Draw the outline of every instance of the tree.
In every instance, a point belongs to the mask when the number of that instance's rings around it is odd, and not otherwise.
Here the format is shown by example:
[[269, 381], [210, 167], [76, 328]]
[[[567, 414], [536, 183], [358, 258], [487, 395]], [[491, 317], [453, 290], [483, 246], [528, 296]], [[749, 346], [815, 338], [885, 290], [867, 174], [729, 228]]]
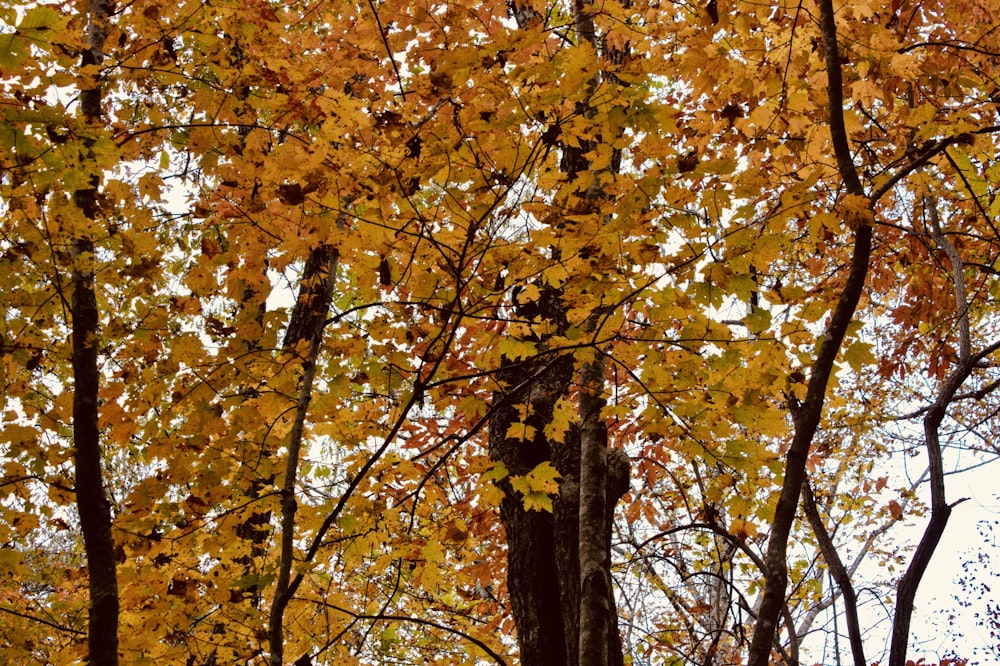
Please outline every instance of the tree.
[[[794, 5], [617, 3], [177, 2], [168, 9], [140, 0], [123, 6], [25, 3], [3, 10], [0, 274], [6, 276], [2, 345], [4, 417], [0, 555], [13, 573], [1, 586], [0, 624], [7, 661], [332, 663], [336, 662], [533, 663], [798, 663], [827, 609], [844, 608], [855, 664], [878, 659], [859, 630], [870, 583], [896, 599], [891, 664], [905, 663], [913, 593], [956, 505], [944, 492], [950, 450], [968, 440], [988, 455], [996, 422], [996, 56], [993, 5], [804, 2]], [[928, 458], [929, 528], [912, 556], [891, 541], [894, 524], [921, 512], [924, 485], [896, 478], [897, 461], [918, 445]], [[900, 578], [863, 579], [868, 559], [905, 572]]]
[[[88, 657], [93, 662], [112, 666], [117, 663], [119, 601], [118, 597], [115, 550], [111, 529], [111, 514], [104, 488], [99, 427], [99, 396], [98, 333], [101, 318], [95, 292], [95, 247], [92, 226], [100, 220], [98, 193], [100, 182], [99, 163], [93, 150], [98, 139], [88, 136], [91, 125], [100, 125], [102, 118], [102, 92], [99, 79], [81, 85], [79, 105], [82, 116], [80, 169], [85, 182], [72, 191], [72, 202], [76, 209], [68, 212], [82, 228], [70, 232], [69, 253], [72, 264], [69, 307], [72, 344], [73, 396], [73, 435], [76, 502], [85, 549], [89, 576]], [[103, 62], [110, 8], [105, 0], [90, 3], [87, 14], [87, 43], [81, 61], [81, 70], [99, 65]]]

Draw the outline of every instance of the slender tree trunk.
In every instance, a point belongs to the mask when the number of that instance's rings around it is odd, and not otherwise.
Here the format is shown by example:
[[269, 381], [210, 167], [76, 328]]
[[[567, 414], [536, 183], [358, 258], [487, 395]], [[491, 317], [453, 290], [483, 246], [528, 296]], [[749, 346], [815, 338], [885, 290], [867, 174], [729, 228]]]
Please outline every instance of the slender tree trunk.
[[[104, 666], [117, 665], [119, 603], [110, 507], [104, 488], [101, 461], [101, 449], [98, 422], [98, 401], [99, 373], [97, 359], [98, 310], [93, 271], [78, 269], [73, 274], [72, 315], [73, 368], [74, 374], [73, 430], [75, 453], [76, 497], [88, 568], [90, 600], [88, 634], [89, 663]], [[75, 261], [85, 263], [93, 257], [93, 242], [79, 239], [73, 242]]]
[[581, 587], [579, 653], [581, 661], [596, 666], [607, 666], [612, 620], [615, 616], [609, 556], [609, 551], [605, 544], [608, 515], [606, 500], [607, 466], [606, 456], [608, 447], [607, 432], [601, 413], [604, 403], [602, 393], [604, 386], [604, 357], [598, 352], [593, 360], [586, 363], [581, 370], [580, 409], [580, 480], [579, 503], [580, 583]]
[[976, 354], [971, 355], [971, 340], [968, 307], [964, 276], [965, 265], [957, 249], [942, 232], [936, 202], [928, 199], [924, 203], [934, 239], [951, 261], [959, 331], [959, 362], [943, 383], [934, 402], [925, 415], [923, 423], [931, 493], [931, 516], [910, 563], [898, 584], [889, 660], [889, 666], [905, 666], [913, 604], [919, 585], [949, 521], [953, 506], [946, 502], [945, 476], [940, 438], [940, 426], [957, 391], [980, 364], [1000, 347], [1000, 342], [995, 342]]
[[[118, 662], [118, 631], [119, 603], [110, 507], [104, 488], [99, 427], [99, 379], [98, 356], [99, 311], [95, 290], [95, 245], [89, 236], [80, 236], [72, 240], [71, 252], [73, 260], [71, 307], [72, 327], [72, 361], [74, 377], [73, 428], [76, 497], [89, 575], [88, 662], [95, 666], [115, 666]], [[101, 64], [110, 10], [108, 0], [91, 0], [88, 9], [88, 49], [83, 53], [82, 66]], [[94, 128], [102, 122], [102, 91], [99, 82], [80, 92], [80, 105], [86, 123]], [[99, 174], [91, 176], [91, 187], [74, 192], [74, 201], [88, 221], [98, 217], [98, 196]]]
[[[235, 532], [238, 538], [249, 543], [249, 551], [236, 557], [234, 561], [243, 565], [243, 582], [233, 590], [234, 595], [247, 600], [252, 608], [259, 609], [262, 599], [262, 584], [259, 576], [253, 576], [255, 562], [260, 562], [267, 552], [267, 544], [271, 529], [271, 511], [262, 509], [258, 504], [265, 490], [274, 483], [276, 476], [273, 471], [266, 475], [257, 474], [250, 482], [244, 492], [247, 503], [253, 505], [249, 515], [236, 526]], [[266, 309], [266, 292], [248, 283], [241, 294], [237, 319], [252, 320], [259, 331], [263, 332]], [[273, 444], [266, 439], [259, 443], [255, 461], [252, 453], [247, 452], [247, 468], [256, 473], [262, 461], [273, 456]], [[245, 341], [247, 353], [260, 352], [259, 340], [249, 336]], [[266, 261], [258, 267], [260, 284], [268, 284]], [[246, 397], [258, 397], [258, 387], [244, 386], [240, 390]], [[242, 151], [249, 128], [240, 128], [238, 132]]]
[[803, 510], [810, 524], [830, 573], [840, 589], [844, 600], [846, 621], [853, 659], [855, 666], [866, 666], [857, 606], [857, 597], [851, 581], [850, 575], [842, 561], [819, 513], [810, 485], [807, 480], [803, 486]]
[[[778, 619], [784, 604], [787, 581], [787, 545], [799, 502], [800, 491], [806, 476], [806, 464], [810, 447], [821, 420], [826, 391], [840, 347], [861, 296], [867, 274], [872, 242], [872, 227], [868, 221], [855, 219], [854, 245], [849, 274], [821, 342], [811, 373], [804, 402], [793, 408], [795, 432], [786, 457], [784, 477], [774, 517], [766, 555], [765, 587], [749, 650], [749, 666], [768, 666], [777, 629]], [[843, 85], [834, 11], [831, 0], [820, 0], [821, 27], [828, 80], [827, 90], [831, 138], [840, 175], [848, 195], [858, 197], [866, 196], [851, 157], [843, 113]]]
[[[617, 666], [623, 662], [611, 573], [610, 539], [614, 505], [624, 492], [614, 495], [609, 471], [622, 468], [609, 467], [608, 435], [604, 415], [605, 359], [601, 350], [594, 348], [592, 357], [583, 363], [579, 370], [579, 511], [579, 638], [576, 648], [580, 665]], [[621, 64], [628, 55], [624, 50], [602, 49], [594, 19], [592, 0], [575, 0], [573, 10], [578, 42], [589, 44], [605, 63]], [[594, 141], [581, 141], [578, 146], [563, 145], [563, 168], [572, 180], [580, 172], [594, 169], [587, 155], [602, 140], [598, 131]], [[600, 173], [593, 173], [593, 185], [579, 194], [582, 212], [600, 220], [604, 214], [600, 203], [607, 197], [600, 185]], [[580, 107], [583, 117], [593, 118], [596, 114], [589, 97], [599, 86], [601, 78], [618, 83], [613, 74], [602, 73], [588, 82], [588, 98]], [[589, 333], [594, 333], [604, 310], [597, 306], [585, 326]], [[620, 161], [620, 150], [615, 149], [608, 171], [616, 172]], [[627, 485], [628, 468], [626, 459], [624, 470]]]
[[290, 433], [281, 495], [280, 554], [277, 580], [268, 622], [268, 636], [270, 649], [269, 666], [281, 666], [284, 658], [284, 612], [294, 591], [290, 588], [291, 573], [294, 557], [295, 517], [297, 510], [296, 483], [306, 419], [311, 401], [316, 369], [324, 331], [334, 291], [339, 256], [335, 248], [324, 244], [311, 252], [306, 264], [296, 305], [293, 309], [284, 341], [287, 350], [293, 353], [298, 342], [309, 341], [308, 350], [302, 364], [303, 372], [293, 424]]

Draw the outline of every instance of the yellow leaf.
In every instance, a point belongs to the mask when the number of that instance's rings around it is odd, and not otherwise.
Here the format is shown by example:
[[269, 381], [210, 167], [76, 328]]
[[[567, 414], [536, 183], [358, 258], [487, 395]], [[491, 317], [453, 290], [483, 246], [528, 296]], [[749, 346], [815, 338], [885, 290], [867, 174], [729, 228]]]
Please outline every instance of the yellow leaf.
[[494, 466], [483, 474], [483, 478], [490, 481], [496, 482], [505, 478], [510, 474], [503, 462], [496, 462]]
[[514, 440], [527, 441], [531, 440], [534, 436], [536, 431], [535, 427], [522, 423], [513, 423], [508, 428], [505, 434], [505, 438]]
[[855, 373], [860, 374], [866, 365], [877, 361], [872, 353], [872, 345], [861, 341], [853, 341], [847, 348], [844, 353], [844, 359]]
[[529, 341], [520, 340], [513, 336], [505, 336], [498, 345], [500, 351], [503, 356], [512, 361], [529, 358], [535, 355], [537, 351], [535, 344]]
[[742, 519], [735, 519], [731, 521], [730, 528], [730, 532], [739, 539], [742, 540], [755, 537], [758, 533], [758, 528], [755, 523]]
[[523, 505], [526, 511], [543, 511], [551, 513], [553, 510], [552, 498], [544, 493], [526, 493], [523, 497]]
[[540, 464], [527, 474], [522, 476], [511, 477], [510, 482], [514, 491], [522, 494], [523, 503], [526, 510], [542, 510], [552, 512], [551, 496], [557, 493], [559, 488], [558, 480], [561, 474], [547, 461]]
[[874, 222], [874, 214], [871, 208], [871, 203], [866, 197], [858, 195], [846, 195], [842, 200], [840, 204], [840, 209], [845, 223], [849, 228], [854, 229], [860, 226], [871, 226]]
[[544, 426], [544, 433], [547, 438], [555, 442], [564, 443], [566, 434], [569, 430], [576, 416], [576, 412], [575, 407], [572, 401], [566, 398], [559, 398], [556, 403], [553, 412], [552, 420]]
[[423, 546], [422, 551], [423, 556], [426, 561], [432, 563], [436, 563], [444, 561], [445, 555], [440, 543], [436, 541], [430, 541]]
[[162, 196], [162, 188], [165, 186], [162, 178], [158, 173], [148, 173], [139, 178], [138, 187], [140, 196], [155, 201], [161, 200]]

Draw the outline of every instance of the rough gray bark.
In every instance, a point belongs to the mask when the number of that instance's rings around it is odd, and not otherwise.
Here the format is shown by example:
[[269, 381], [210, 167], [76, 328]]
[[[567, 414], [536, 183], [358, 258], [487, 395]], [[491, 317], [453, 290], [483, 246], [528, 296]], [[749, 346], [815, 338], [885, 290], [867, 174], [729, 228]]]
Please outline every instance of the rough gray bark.
[[581, 597], [579, 651], [581, 664], [586, 657], [592, 666], [607, 666], [611, 636], [618, 631], [612, 631], [616, 619], [610, 571], [610, 555], [604, 539], [608, 529], [607, 487], [608, 469], [606, 458], [608, 449], [607, 430], [601, 414], [604, 403], [603, 395], [605, 366], [603, 356], [598, 352], [595, 359], [585, 364], [580, 372], [581, 384], [579, 400], [581, 425], [580, 434], [579, 545]]
[[[71, 252], [75, 263], [72, 275], [71, 315], [72, 363], [74, 376], [73, 431], [76, 497], [89, 575], [88, 662], [96, 666], [115, 666], [118, 662], [118, 633], [119, 603], [110, 506], [104, 489], [99, 428], [99, 386], [98, 347], [99, 312], [95, 289], [95, 278], [92, 265], [95, 248], [93, 240], [87, 237], [78, 237], [72, 240]], [[82, 57], [83, 67], [102, 63], [110, 9], [108, 0], [91, 0], [87, 12], [88, 23], [87, 48]], [[97, 126], [102, 120], [102, 90], [99, 82], [80, 92], [80, 107], [87, 124]], [[97, 218], [99, 175], [91, 176], [91, 187], [74, 191], [74, 201], [89, 221]]]

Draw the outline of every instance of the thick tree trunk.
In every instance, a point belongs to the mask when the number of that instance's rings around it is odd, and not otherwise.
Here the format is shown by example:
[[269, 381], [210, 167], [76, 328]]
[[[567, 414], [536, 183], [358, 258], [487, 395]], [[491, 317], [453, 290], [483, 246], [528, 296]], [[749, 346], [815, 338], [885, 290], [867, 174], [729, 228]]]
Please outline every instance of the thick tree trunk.
[[[114, 544], [111, 527], [111, 513], [104, 487], [101, 460], [98, 393], [99, 387], [98, 347], [99, 311], [95, 290], [94, 243], [88, 236], [74, 238], [71, 249], [74, 262], [71, 302], [72, 332], [72, 361], [74, 378], [73, 429], [76, 498], [89, 575], [88, 662], [95, 666], [115, 666], [118, 662], [118, 629], [119, 605]], [[88, 10], [88, 47], [82, 58], [82, 66], [96, 65], [102, 61], [110, 9], [107, 0], [91, 0]], [[80, 106], [86, 122], [94, 127], [101, 122], [102, 91], [98, 83], [80, 93]], [[74, 192], [74, 201], [89, 221], [97, 218], [99, 175], [93, 174], [91, 187]]]
[[[561, 442], [545, 437], [545, 427], [551, 420], [557, 399], [568, 396], [577, 372], [572, 356], [542, 353], [526, 362], [507, 364], [498, 377], [504, 388], [496, 393], [490, 428], [490, 451], [492, 458], [503, 463], [511, 475], [522, 475], [549, 460], [561, 475], [559, 494], [553, 501], [553, 512], [525, 511], [522, 499], [505, 479], [500, 484], [505, 493], [500, 512], [507, 538], [508, 556], [508, 590], [518, 635], [520, 662], [526, 666], [555, 664], [573, 666], [595, 663], [593, 653], [580, 653], [581, 582], [580, 477], [581, 429], [572, 427]], [[594, 574], [602, 584], [599, 605], [607, 611], [603, 615], [605, 647], [597, 658], [603, 664], [621, 666], [623, 658], [610, 572], [611, 519], [615, 505], [628, 489], [629, 462], [621, 451], [602, 455], [604, 493], [599, 532], [587, 531], [587, 540], [595, 540], [588, 552], [599, 551], [600, 570]], [[557, 289], [544, 288], [539, 302], [522, 309], [522, 316], [566, 324]], [[526, 441], [505, 436], [512, 424], [522, 423], [518, 408], [527, 409], [526, 424], [534, 428], [534, 436]], [[606, 446], [606, 431], [599, 432], [602, 445]]]
[[[491, 456], [504, 464], [511, 475], [524, 475], [545, 461], [551, 461], [561, 475], [560, 495], [553, 501], [553, 513], [525, 510], [520, 496], [515, 493], [506, 479], [500, 482], [504, 495], [500, 509], [508, 547], [508, 588], [513, 616], [517, 627], [521, 662], [525, 666], [576, 665], [578, 586], [577, 514], [578, 510], [578, 461], [573, 453], [575, 433], [568, 433], [564, 443], [551, 441], [544, 435], [545, 425], [551, 421], [556, 401], [568, 391], [574, 372], [572, 356], [541, 355], [526, 362], [508, 365], [498, 377], [505, 388], [496, 394], [489, 439]], [[534, 428], [534, 437], [527, 441], [506, 438], [510, 425], [521, 422], [518, 406], [529, 409], [526, 424]], [[555, 292], [546, 290], [542, 300], [549, 301], [543, 318], [559, 320], [562, 316]]]
[[[607, 431], [603, 416], [604, 363], [601, 354], [578, 369], [572, 355], [545, 354], [545, 340], [536, 340], [542, 353], [526, 362], [506, 364], [499, 377], [503, 389], [496, 394], [490, 428], [490, 456], [504, 463], [511, 475], [525, 474], [544, 461], [551, 461], [561, 476], [558, 497], [553, 500], [553, 514], [525, 511], [521, 500], [506, 481], [500, 483], [505, 495], [500, 509], [508, 543], [508, 585], [523, 664], [621, 666], [623, 659], [610, 567], [613, 508], [629, 487], [629, 462], [623, 453], [609, 451]], [[568, 326], [562, 290], [542, 283], [539, 301], [518, 309], [520, 318], [554, 323], [555, 335], [562, 335]], [[596, 141], [578, 137], [573, 144], [560, 144], [560, 168], [569, 182], [592, 167], [588, 155], [600, 140], [600, 132], [595, 130]], [[557, 399], [573, 397], [578, 401], [580, 422], [558, 442], [545, 436], [545, 426], [551, 422]], [[574, 25], [578, 40], [600, 53], [591, 0], [576, 0], [573, 4]], [[592, 186], [574, 194], [569, 208], [578, 214], [601, 216], [595, 202], [605, 197], [595, 176]], [[541, 18], [531, 7], [511, 0], [507, 5], [521, 29]], [[531, 441], [506, 438], [509, 427], [522, 421], [518, 407], [528, 410], [526, 424], [534, 428]], [[589, 100], [601, 81], [596, 75], [587, 83], [585, 96], [577, 105], [578, 112], [589, 119], [596, 113]], [[626, 52], [617, 50], [602, 57], [620, 64]], [[617, 171], [621, 150], [615, 149], [611, 169]], [[573, 379], [578, 379], [580, 391], [570, 396]], [[560, 251], [553, 247], [553, 259], [558, 261]]]

